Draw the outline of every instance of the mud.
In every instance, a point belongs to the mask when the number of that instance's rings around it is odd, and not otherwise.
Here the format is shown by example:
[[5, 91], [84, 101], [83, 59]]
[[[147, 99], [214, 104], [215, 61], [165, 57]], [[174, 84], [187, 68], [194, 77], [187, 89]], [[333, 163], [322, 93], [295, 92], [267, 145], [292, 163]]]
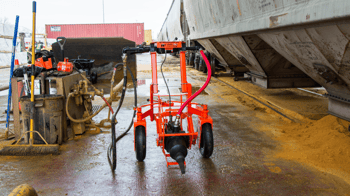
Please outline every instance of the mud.
[[[147, 154], [144, 162], [138, 162], [135, 157], [132, 131], [117, 143], [117, 155], [118, 159], [116, 172], [112, 173], [106, 157], [106, 150], [111, 140], [109, 129], [102, 129], [101, 133], [90, 131], [62, 145], [60, 155], [54, 156], [50, 155], [37, 157], [0, 157], [0, 192], [6, 195], [20, 184], [27, 183], [34, 187], [40, 195], [343, 195], [350, 194], [350, 185], [342, 178], [323, 171], [318, 168], [295, 159], [287, 159], [282, 156], [275, 156], [283, 151], [286, 140], [276, 139], [283, 134], [276, 126], [290, 123], [262, 105], [217, 82], [211, 82], [206, 91], [207, 95], [200, 95], [193, 101], [201, 103], [207, 103], [214, 122], [213, 128], [214, 138], [214, 153], [210, 159], [202, 158], [196, 145], [190, 150], [186, 160], [186, 174], [182, 175], [178, 167], [174, 166], [167, 168], [164, 156], [160, 148], [156, 147], [156, 124], [147, 119]], [[123, 107], [117, 117], [118, 123], [116, 127], [118, 135], [122, 133], [129, 124], [133, 109], [133, 90], [129, 88]], [[150, 75], [148, 72], [138, 72], [138, 97], [140, 105], [148, 103]], [[174, 93], [179, 91], [180, 73], [177, 66], [165, 64], [167, 71], [165, 75]], [[199, 87], [204, 83], [205, 75], [188, 68], [189, 75], [188, 80], [195, 87]], [[105, 109], [93, 119], [96, 123], [106, 118], [109, 110]], [[275, 91], [270, 97], [274, 97], [274, 103], [282, 103], [284, 98], [278, 101], [279, 92]], [[159, 73], [159, 89], [166, 94], [165, 86]], [[101, 104], [101, 100], [96, 99], [94, 104]], [[244, 83], [237, 83], [242, 88], [246, 87]], [[261, 92], [260, 97], [270, 98]], [[312, 109], [312, 116], [318, 112]], [[324, 108], [321, 100], [319, 107]], [[299, 153], [304, 148], [298, 148]], [[117, 107], [115, 102], [112, 107]], [[287, 133], [292, 134], [293, 130]], [[349, 156], [344, 154], [339, 156]]]

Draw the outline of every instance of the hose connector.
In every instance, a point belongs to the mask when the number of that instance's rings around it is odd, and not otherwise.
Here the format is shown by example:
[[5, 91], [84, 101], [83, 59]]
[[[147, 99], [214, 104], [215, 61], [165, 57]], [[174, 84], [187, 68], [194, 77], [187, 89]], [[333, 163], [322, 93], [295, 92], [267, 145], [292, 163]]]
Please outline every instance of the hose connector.
[[127, 55], [125, 53], [122, 55], [123, 61], [123, 71], [125, 77], [127, 73]]
[[123, 61], [123, 63], [126, 63], [127, 59], [127, 54], [123, 53], [122, 57]]
[[180, 125], [180, 120], [181, 116], [178, 114], [177, 113], [176, 118], [174, 123], [174, 127], [179, 127]]

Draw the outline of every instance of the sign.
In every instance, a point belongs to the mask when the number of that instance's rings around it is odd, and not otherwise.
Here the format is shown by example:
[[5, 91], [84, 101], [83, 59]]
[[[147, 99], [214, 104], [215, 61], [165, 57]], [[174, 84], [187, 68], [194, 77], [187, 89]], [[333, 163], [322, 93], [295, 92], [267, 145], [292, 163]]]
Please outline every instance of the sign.
[[59, 26], [51, 26], [50, 29], [52, 32], [56, 32], [54, 31], [59, 32], [61, 31], [61, 27]]

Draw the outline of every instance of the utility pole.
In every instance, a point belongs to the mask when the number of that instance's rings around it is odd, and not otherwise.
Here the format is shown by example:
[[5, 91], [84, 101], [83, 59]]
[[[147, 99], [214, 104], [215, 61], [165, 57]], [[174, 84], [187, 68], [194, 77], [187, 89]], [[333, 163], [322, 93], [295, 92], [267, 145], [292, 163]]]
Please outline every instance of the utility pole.
[[103, 8], [103, 23], [105, 23], [104, 9], [104, 0], [102, 0]]

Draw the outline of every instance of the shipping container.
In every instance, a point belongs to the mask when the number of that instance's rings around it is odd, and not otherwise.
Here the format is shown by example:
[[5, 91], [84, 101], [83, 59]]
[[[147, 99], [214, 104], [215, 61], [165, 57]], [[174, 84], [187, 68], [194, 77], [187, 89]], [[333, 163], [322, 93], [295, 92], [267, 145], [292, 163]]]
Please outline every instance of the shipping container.
[[138, 45], [144, 43], [144, 23], [115, 23], [111, 24], [57, 24], [45, 25], [46, 30], [47, 38], [52, 38], [56, 39], [58, 37], [74, 38], [95, 37], [122, 37], [129, 40], [133, 41]]
[[152, 41], [152, 30], [145, 30], [144, 35], [144, 41], [145, 41], [147, 45], [151, 45], [150, 44]]

